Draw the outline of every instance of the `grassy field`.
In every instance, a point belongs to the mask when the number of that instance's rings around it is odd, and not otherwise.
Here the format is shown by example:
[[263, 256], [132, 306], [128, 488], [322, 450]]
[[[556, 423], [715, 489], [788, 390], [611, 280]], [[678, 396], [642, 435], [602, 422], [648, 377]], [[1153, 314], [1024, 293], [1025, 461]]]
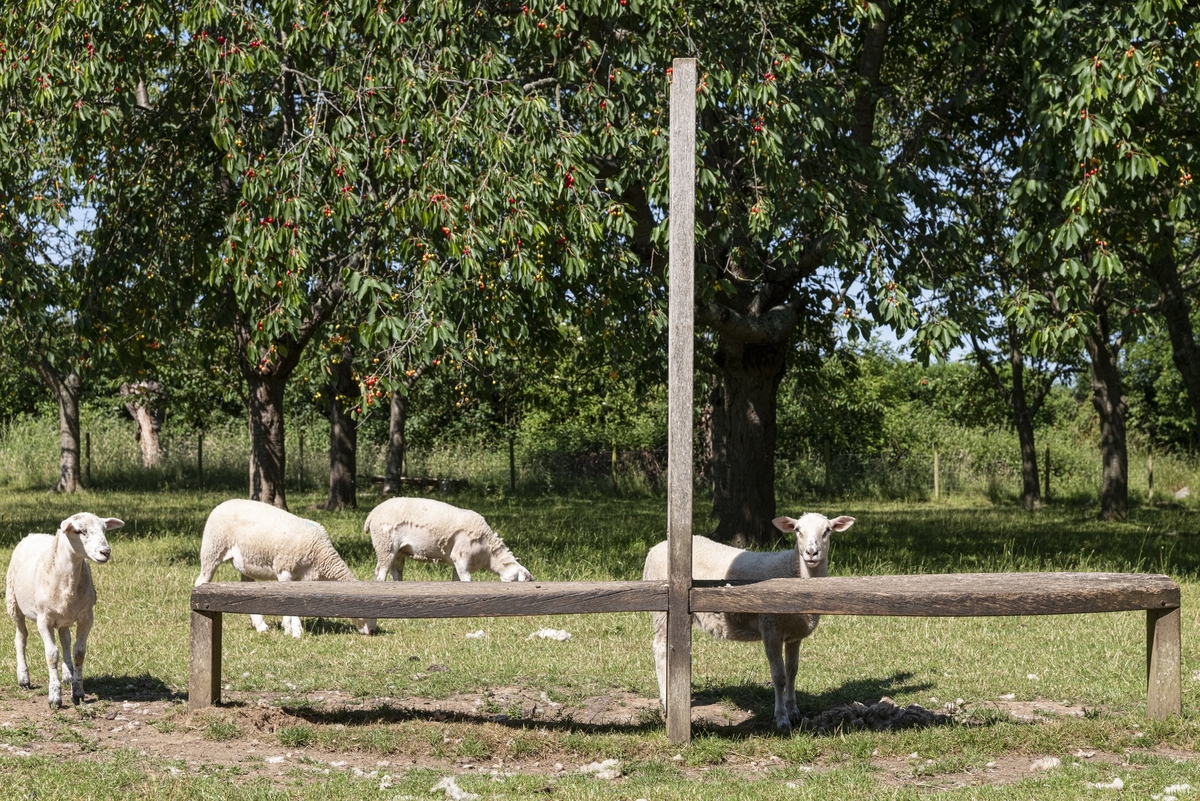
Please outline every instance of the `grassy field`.
[[[29, 652], [34, 691], [15, 687], [11, 620], [0, 619], [0, 798], [66, 793], [79, 797], [257, 798], [298, 797], [368, 798], [425, 797], [446, 776], [479, 797], [635, 798], [913, 798], [939, 792], [953, 798], [1074, 798], [1111, 792], [1086, 786], [1118, 780], [1143, 797], [1183, 783], [1199, 787], [1195, 634], [1200, 630], [1200, 513], [1189, 507], [1141, 507], [1122, 524], [1099, 523], [1079, 510], [1051, 507], [1033, 514], [987, 505], [850, 503], [817, 511], [855, 515], [859, 522], [834, 543], [831, 570], [836, 574], [1025, 570], [1104, 570], [1166, 572], [1183, 585], [1184, 718], [1158, 724], [1145, 720], [1144, 614], [1005, 619], [827, 618], [801, 651], [800, 706], [811, 717], [853, 702], [873, 703], [883, 697], [936, 710], [958, 701], [953, 723], [901, 731], [774, 734], [770, 727], [771, 694], [765, 660], [758, 646], [714, 641], [696, 631], [694, 689], [699, 716], [691, 747], [669, 747], [656, 706], [648, 614], [381, 622], [381, 635], [362, 638], [341, 620], [306, 620], [303, 640], [256, 632], [239, 616], [226, 617], [224, 667], [229, 707], [193, 715], [186, 711], [188, 593], [198, 571], [197, 553], [206, 512], [228, 496], [190, 492], [100, 493], [64, 498], [33, 491], [1, 491], [0, 565], [24, 532], [51, 531], [60, 519], [81, 509], [124, 519], [127, 525], [112, 538], [113, 562], [94, 569], [100, 598], [86, 667], [88, 703], [53, 714], [45, 710], [44, 666], [35, 636]], [[598, 501], [460, 496], [449, 500], [481, 511], [538, 579], [638, 579], [645, 552], [665, 531], [664, 503], [647, 499]], [[372, 497], [355, 513], [312, 511], [318, 496], [292, 496], [291, 510], [324, 523], [356, 575], [369, 576], [375, 559], [361, 526]], [[578, 769], [606, 759], [618, 759], [622, 777], [603, 781]], [[410, 564], [405, 578], [449, 580], [449, 567]], [[571, 632], [567, 642], [527, 638], [544, 626]], [[1053, 757], [1059, 766], [1037, 771], [1036, 760]], [[802, 507], [783, 502], [781, 512], [796, 514]], [[218, 581], [236, 577], [223, 566]]]

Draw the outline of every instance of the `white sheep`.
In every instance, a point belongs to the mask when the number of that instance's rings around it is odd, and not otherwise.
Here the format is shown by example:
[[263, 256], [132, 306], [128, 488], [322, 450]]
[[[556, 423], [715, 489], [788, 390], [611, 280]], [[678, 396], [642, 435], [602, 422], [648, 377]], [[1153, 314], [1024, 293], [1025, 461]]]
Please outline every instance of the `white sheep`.
[[[759, 580], [790, 577], [815, 578], [827, 576], [830, 535], [850, 528], [856, 519], [844, 515], [830, 520], [819, 514], [809, 513], [798, 519], [779, 517], [772, 522], [781, 531], [796, 533], [797, 543], [794, 549], [776, 552], [752, 552], [721, 544], [701, 536], [693, 537], [693, 578], [703, 580]], [[795, 688], [800, 642], [817, 628], [820, 615], [755, 614], [748, 613], [693, 613], [693, 622], [715, 638], [736, 641], [763, 641], [775, 694], [774, 718], [777, 729], [788, 730], [801, 718], [795, 698]], [[666, 613], [654, 613], [654, 652], [660, 700], [666, 706]], [[668, 579], [668, 542], [661, 542], [649, 550], [644, 567], [643, 580], [664, 581]]]
[[[352, 581], [357, 580], [335, 549], [325, 529], [316, 522], [299, 517], [269, 504], [251, 500], [233, 499], [218, 505], [210, 514], [205, 525], [200, 554], [201, 571], [194, 585], [209, 583], [221, 562], [230, 560], [244, 581], [258, 580], [299, 581]], [[300, 638], [302, 631], [299, 616], [283, 616], [282, 628], [293, 637]], [[376, 620], [355, 618], [352, 623], [361, 634], [372, 634], [376, 628]], [[260, 633], [269, 630], [262, 615], [251, 615], [251, 622]]]
[[[51, 707], [61, 707], [60, 652], [55, 641], [56, 630], [61, 643], [61, 655], [64, 672], [70, 672], [73, 703], [79, 703], [84, 695], [82, 672], [88, 637], [93, 624], [93, 609], [97, 598], [88, 559], [100, 564], [108, 562], [112, 554], [105, 532], [123, 526], [123, 521], [115, 518], [102, 518], [90, 513], [78, 513], [62, 521], [55, 535], [32, 533], [23, 538], [13, 551], [6, 578], [6, 610], [14, 620], [18, 685], [26, 690], [31, 686], [25, 652], [27, 640], [26, 618], [34, 620], [43, 641], [49, 677], [48, 701]], [[70, 628], [76, 626], [76, 641], [72, 652]], [[68, 665], [68, 653], [74, 658]]]
[[480, 514], [431, 499], [397, 497], [385, 501], [374, 508], [364, 522], [364, 531], [370, 533], [377, 558], [375, 577], [377, 581], [385, 581], [389, 574], [396, 581], [401, 581], [406, 558], [442, 562], [453, 566], [455, 580], [470, 581], [473, 572], [484, 569], [495, 572], [503, 582], [534, 580], [529, 571], [519, 564], [511, 552]]

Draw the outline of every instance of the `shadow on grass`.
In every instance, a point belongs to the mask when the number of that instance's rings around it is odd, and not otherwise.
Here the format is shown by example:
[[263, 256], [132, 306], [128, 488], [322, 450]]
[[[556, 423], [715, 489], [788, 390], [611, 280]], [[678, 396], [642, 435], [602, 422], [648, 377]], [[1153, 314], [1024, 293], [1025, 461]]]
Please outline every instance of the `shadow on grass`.
[[[288, 715], [315, 726], [326, 727], [342, 726], [359, 728], [410, 723], [444, 723], [495, 724], [517, 731], [533, 728], [570, 733], [597, 735], [613, 734], [644, 735], [662, 731], [664, 723], [657, 706], [636, 712], [628, 722], [589, 722], [571, 718], [546, 719], [532, 714], [496, 714], [483, 709], [465, 710], [416, 708], [388, 702], [373, 707], [325, 709], [318, 705], [302, 702], [282, 704], [279, 709]], [[695, 693], [693, 707], [722, 703], [739, 707], [750, 715], [738, 722], [725, 725], [697, 719], [692, 728], [697, 735], [705, 733], [732, 739], [777, 734], [772, 717], [773, 696], [770, 689], [747, 683]], [[833, 718], [857, 701], [870, 706], [891, 694], [920, 692], [929, 688], [929, 684], [911, 681], [912, 673], [898, 673], [890, 676], [855, 680], [817, 695], [800, 695], [801, 709], [810, 720]], [[920, 728], [954, 725], [950, 717], [930, 715], [926, 722], [905, 724], [902, 728]], [[813, 737], [837, 734], [841, 731], [798, 729], [795, 733]], [[225, 701], [222, 706], [233, 709], [253, 706], [249, 701]]]

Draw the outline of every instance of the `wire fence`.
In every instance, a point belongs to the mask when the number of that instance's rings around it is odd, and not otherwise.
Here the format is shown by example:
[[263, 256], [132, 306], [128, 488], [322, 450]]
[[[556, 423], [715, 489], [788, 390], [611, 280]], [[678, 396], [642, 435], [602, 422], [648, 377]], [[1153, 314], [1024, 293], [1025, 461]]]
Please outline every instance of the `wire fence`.
[[[828, 497], [891, 500], [931, 500], [970, 496], [1000, 501], [1020, 497], [1023, 473], [1017, 449], [992, 448], [983, 454], [957, 448], [871, 453], [839, 452], [788, 447], [788, 456], [776, 462], [776, 493], [781, 497]], [[492, 445], [468, 444], [409, 450], [404, 474], [429, 481], [431, 486], [466, 486], [475, 491], [652, 495], [662, 492], [666, 469], [666, 449], [607, 449], [581, 453], [546, 453], [517, 443]], [[81, 465], [85, 487], [118, 489], [227, 489], [231, 494], [244, 495], [248, 481], [249, 437], [245, 424], [236, 422], [205, 431], [164, 430], [161, 437], [162, 461], [158, 467], [145, 469], [132, 422], [97, 416], [83, 421]], [[25, 419], [0, 429], [0, 486], [33, 488], [53, 486], [58, 477], [59, 439], [55, 420]], [[1186, 503], [1200, 487], [1200, 468], [1195, 457], [1177, 454], [1156, 454], [1133, 446], [1129, 461], [1130, 500]], [[1097, 496], [1102, 475], [1098, 451], [1092, 446], [1058, 442], [1038, 449], [1038, 478], [1043, 500], [1091, 499]], [[329, 424], [320, 418], [286, 428], [286, 490], [313, 491], [329, 485]], [[387, 461], [386, 442], [359, 442], [358, 471], [362, 487], [381, 476]], [[704, 464], [696, 464], [698, 490], [706, 490]]]

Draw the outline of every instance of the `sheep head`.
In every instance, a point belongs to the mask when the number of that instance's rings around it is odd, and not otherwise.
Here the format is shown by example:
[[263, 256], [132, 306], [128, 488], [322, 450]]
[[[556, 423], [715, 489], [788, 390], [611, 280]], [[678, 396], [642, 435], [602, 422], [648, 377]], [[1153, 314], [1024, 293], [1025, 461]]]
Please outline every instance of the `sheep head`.
[[819, 571], [827, 565], [831, 533], [845, 531], [855, 523], [855, 518], [847, 516], [840, 516], [830, 520], [817, 513], [806, 513], [799, 518], [779, 517], [771, 521], [780, 531], [793, 532], [797, 535], [797, 550], [800, 561], [811, 571]]
[[60, 531], [65, 534], [75, 547], [81, 546], [86, 557], [99, 564], [107, 562], [111, 557], [111, 549], [105, 532], [124, 526], [123, 521], [115, 518], [102, 518], [90, 513], [78, 513], [62, 521]]
[[531, 582], [535, 580], [530, 572], [521, 565], [514, 562], [514, 563], [498, 573], [501, 582]]

